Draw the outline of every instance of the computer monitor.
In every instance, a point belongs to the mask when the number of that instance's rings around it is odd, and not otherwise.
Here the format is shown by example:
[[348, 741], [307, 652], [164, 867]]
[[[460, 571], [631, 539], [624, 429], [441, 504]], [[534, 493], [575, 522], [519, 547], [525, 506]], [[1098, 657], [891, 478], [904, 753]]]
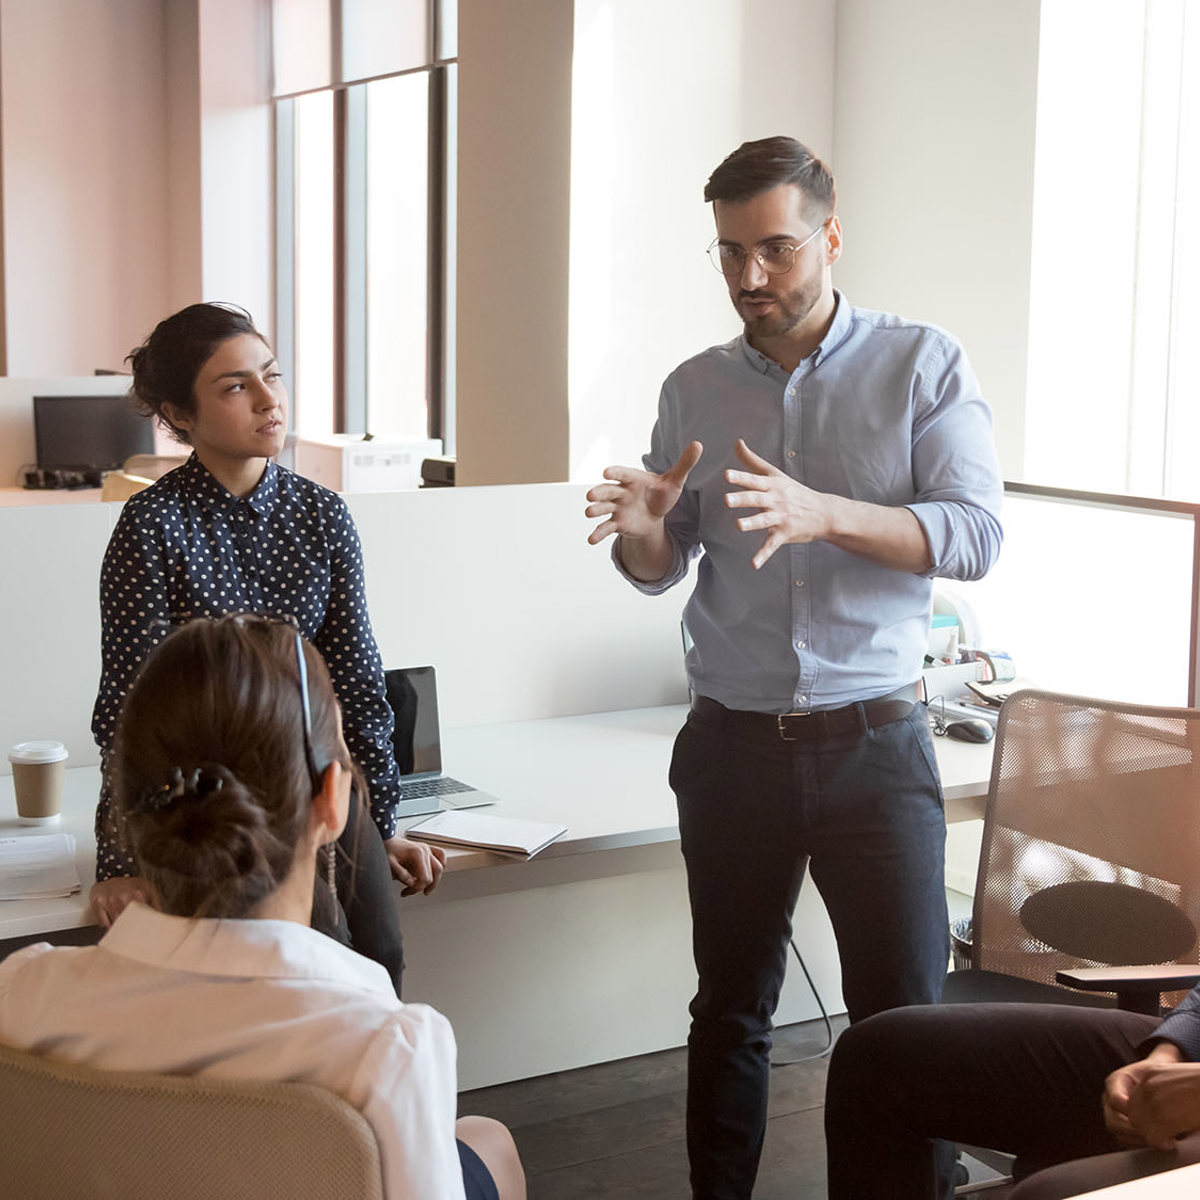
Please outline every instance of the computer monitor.
[[130, 455], [154, 452], [154, 434], [152, 422], [134, 412], [128, 395], [112, 396], [34, 396], [33, 403], [37, 466], [44, 470], [116, 470]]

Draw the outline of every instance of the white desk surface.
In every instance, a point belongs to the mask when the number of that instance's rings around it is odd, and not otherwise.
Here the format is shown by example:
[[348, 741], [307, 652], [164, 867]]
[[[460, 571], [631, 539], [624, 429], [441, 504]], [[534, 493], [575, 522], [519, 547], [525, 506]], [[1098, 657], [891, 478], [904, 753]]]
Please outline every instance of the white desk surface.
[[1200, 1165], [1193, 1165], [1161, 1173], [1141, 1179], [1079, 1195], [1076, 1200], [1191, 1200], [1200, 1195]]
[[[684, 705], [659, 707], [445, 730], [442, 740], [446, 771], [500, 798], [501, 803], [486, 811], [534, 820], [557, 821], [568, 824], [568, 834], [540, 853], [536, 861], [678, 841], [675, 800], [667, 782], [671, 748], [686, 711]], [[77, 837], [77, 865], [84, 890], [78, 895], [50, 900], [0, 901], [0, 939], [93, 924], [86, 897], [95, 873], [94, 811], [99, 788], [99, 767], [82, 767], [65, 772], [63, 822], [54, 828]], [[991, 745], [975, 745], [937, 738], [936, 746], [947, 802], [948, 822], [982, 817], [990, 769]], [[447, 849], [448, 873], [504, 864], [519, 870], [525, 865], [486, 851]], [[48, 831], [17, 824], [11, 776], [0, 777], [0, 837]]]

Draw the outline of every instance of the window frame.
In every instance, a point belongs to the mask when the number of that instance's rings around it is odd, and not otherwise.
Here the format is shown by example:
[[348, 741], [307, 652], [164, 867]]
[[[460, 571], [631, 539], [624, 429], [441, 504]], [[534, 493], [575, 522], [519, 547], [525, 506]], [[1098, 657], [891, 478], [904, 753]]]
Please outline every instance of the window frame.
[[427, 209], [426, 436], [442, 439], [446, 453], [454, 453], [454, 365], [447, 360], [454, 348], [453, 312], [446, 299], [455, 293], [448, 275], [453, 257], [453, 210], [454, 100], [451, 83], [457, 68], [457, 55], [438, 56], [445, 38], [443, 12], [448, 0], [425, 0], [427, 41], [424, 64], [382, 74], [345, 79], [342, 68], [342, 0], [330, 0], [330, 83], [320, 86], [276, 95], [272, 86], [274, 185], [274, 295], [276, 319], [275, 349], [280, 368], [294, 387], [290, 427], [295, 432], [296, 411], [307, 404], [296, 377], [295, 164], [295, 99], [328, 90], [334, 99], [334, 263], [333, 394], [329, 401], [333, 433], [368, 433], [371, 425], [368, 389], [366, 145], [366, 85], [380, 80], [423, 73], [428, 78]]

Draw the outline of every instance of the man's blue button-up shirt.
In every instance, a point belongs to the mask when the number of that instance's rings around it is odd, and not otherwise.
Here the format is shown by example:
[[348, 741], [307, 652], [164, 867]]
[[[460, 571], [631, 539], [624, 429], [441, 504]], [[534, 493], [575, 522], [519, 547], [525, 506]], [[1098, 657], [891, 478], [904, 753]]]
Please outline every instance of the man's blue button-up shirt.
[[[701, 555], [695, 588], [684, 612], [693, 645], [686, 658], [691, 689], [735, 709], [777, 713], [833, 708], [886, 694], [918, 678], [926, 650], [933, 576], [976, 580], [992, 566], [1003, 540], [999, 515], [1003, 488], [991, 436], [991, 415], [960, 345], [941, 329], [853, 306], [838, 294], [834, 320], [819, 348], [790, 374], [739, 338], [683, 362], [663, 384], [646, 470], [664, 473], [694, 439], [705, 449], [665, 527], [675, 548], [672, 570], [655, 584], [630, 580], [643, 591], [657, 594], [685, 578], [691, 557]], [[880, 566], [825, 542], [784, 546], [758, 571], [750, 563], [766, 534], [736, 528], [737, 517], [756, 511], [727, 508], [725, 469], [744, 468], [733, 452], [738, 436], [760, 455], [811, 489], [879, 505], [909, 507], [925, 531], [934, 565], [922, 577]]]

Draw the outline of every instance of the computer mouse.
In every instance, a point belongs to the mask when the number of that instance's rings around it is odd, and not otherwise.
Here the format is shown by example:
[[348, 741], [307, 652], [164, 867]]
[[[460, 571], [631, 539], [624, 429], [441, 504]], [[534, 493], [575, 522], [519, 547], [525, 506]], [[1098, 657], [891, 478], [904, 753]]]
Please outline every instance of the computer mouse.
[[947, 735], [958, 740], [977, 743], [984, 743], [993, 739], [995, 730], [992, 725], [982, 718], [964, 718], [947, 724], [946, 729]]

